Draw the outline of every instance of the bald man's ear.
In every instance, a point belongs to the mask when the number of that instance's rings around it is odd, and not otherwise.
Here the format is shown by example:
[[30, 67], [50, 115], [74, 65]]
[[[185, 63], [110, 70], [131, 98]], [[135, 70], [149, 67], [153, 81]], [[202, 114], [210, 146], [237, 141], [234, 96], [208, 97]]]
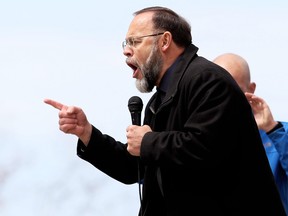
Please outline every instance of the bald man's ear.
[[254, 93], [256, 89], [256, 83], [252, 82], [251, 82], [249, 86], [249, 91], [254, 94]]

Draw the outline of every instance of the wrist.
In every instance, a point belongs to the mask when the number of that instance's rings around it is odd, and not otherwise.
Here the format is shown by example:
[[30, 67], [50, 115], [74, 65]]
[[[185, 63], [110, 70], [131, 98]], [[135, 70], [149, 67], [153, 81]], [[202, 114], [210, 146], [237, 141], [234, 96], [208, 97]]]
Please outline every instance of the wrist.
[[268, 134], [269, 134], [282, 127], [283, 127], [282, 123], [280, 122], [276, 122], [276, 124], [274, 124], [274, 126], [269, 130], [265, 132]]
[[88, 144], [90, 140], [92, 132], [92, 126], [90, 123], [85, 130], [85, 133], [80, 137], [79, 138], [83, 143], [85, 146], [88, 146]]

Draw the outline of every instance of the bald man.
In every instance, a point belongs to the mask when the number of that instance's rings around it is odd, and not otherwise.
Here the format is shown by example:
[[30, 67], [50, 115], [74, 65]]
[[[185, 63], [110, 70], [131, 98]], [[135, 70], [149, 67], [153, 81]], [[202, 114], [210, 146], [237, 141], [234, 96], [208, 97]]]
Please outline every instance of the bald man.
[[255, 95], [256, 85], [251, 79], [249, 66], [246, 60], [240, 56], [232, 53], [227, 53], [219, 56], [214, 59], [213, 62], [224, 68], [231, 74], [242, 90], [244, 92], [247, 99], [251, 105], [255, 119], [257, 123], [263, 144], [278, 188], [287, 216], [288, 214], [288, 131], [288, 123], [281, 121], [275, 121], [268, 105], [263, 99]]

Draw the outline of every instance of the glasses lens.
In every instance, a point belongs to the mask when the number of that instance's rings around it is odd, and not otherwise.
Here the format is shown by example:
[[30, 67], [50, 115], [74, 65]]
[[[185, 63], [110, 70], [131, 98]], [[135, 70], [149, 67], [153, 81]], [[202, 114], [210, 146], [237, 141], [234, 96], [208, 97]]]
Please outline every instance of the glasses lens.
[[122, 48], [124, 49], [126, 47], [127, 43], [126, 39], [125, 41], [122, 42]]
[[122, 44], [123, 50], [128, 44], [129, 47], [133, 47], [134, 45], [134, 38], [129, 38], [125, 40], [122, 42]]

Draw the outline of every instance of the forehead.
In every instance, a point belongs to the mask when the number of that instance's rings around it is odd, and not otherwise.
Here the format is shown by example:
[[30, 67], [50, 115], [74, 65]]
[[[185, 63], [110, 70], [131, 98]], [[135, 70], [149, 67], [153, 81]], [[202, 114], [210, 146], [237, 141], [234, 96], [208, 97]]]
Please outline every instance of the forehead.
[[126, 36], [126, 38], [133, 36], [141, 35], [145, 34], [149, 34], [153, 33], [153, 26], [152, 19], [153, 13], [151, 12], [147, 12], [136, 15], [135, 17], [134, 17], [129, 26]]

